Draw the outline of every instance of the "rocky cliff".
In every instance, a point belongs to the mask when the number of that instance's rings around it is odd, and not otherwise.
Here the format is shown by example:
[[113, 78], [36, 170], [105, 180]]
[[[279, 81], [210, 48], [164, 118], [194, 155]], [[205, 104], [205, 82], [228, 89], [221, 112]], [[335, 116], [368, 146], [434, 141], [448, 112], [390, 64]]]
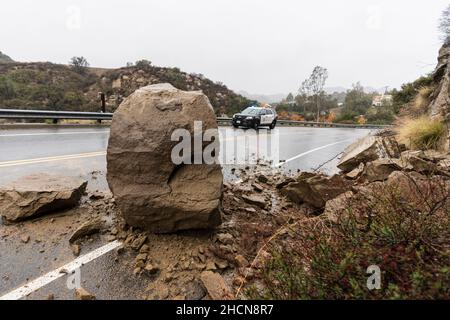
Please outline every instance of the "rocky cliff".
[[[433, 80], [435, 87], [430, 97], [431, 102], [428, 108], [431, 117], [435, 119], [440, 119], [446, 123], [448, 135], [448, 141], [450, 141], [450, 133], [449, 129], [450, 119], [450, 48], [450, 41], [448, 41], [440, 48], [438, 59], [438, 63], [433, 73]], [[447, 147], [448, 149], [448, 142]]]

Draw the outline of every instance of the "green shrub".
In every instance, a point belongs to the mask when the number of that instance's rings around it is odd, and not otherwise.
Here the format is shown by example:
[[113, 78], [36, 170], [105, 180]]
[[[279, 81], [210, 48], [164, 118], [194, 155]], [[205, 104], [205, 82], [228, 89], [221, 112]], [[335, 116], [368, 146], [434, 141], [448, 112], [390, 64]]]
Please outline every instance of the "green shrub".
[[[250, 298], [257, 299], [450, 299], [450, 254], [449, 250], [450, 236], [450, 212], [449, 191], [445, 181], [429, 177], [424, 179], [420, 184], [411, 183], [412, 193], [402, 192], [404, 186], [381, 186], [365, 197], [349, 198], [337, 221], [332, 222], [322, 216], [291, 226], [288, 238], [280, 239], [271, 245], [272, 258], [263, 268], [260, 275], [264, 289], [249, 288], [246, 293]], [[368, 276], [367, 268], [373, 264], [381, 268], [381, 288], [377, 290], [368, 290], [367, 285]]]

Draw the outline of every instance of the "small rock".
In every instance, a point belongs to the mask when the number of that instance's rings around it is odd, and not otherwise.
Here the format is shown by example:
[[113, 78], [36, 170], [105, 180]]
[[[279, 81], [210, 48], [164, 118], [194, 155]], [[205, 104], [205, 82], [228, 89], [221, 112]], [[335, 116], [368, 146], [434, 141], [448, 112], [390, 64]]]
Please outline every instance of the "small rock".
[[147, 240], [147, 236], [145, 235], [141, 235], [134, 240], [131, 245], [131, 248], [136, 251], [139, 251], [140, 249], [144, 244]]
[[76, 244], [72, 245], [71, 246], [72, 252], [74, 256], [78, 257], [80, 253], [81, 250], [80, 245]]
[[106, 241], [111, 242], [115, 241], [117, 239], [116, 236], [112, 235], [107, 235], [106, 237]]
[[228, 244], [232, 244], [233, 242], [234, 237], [231, 234], [227, 233], [220, 233], [222, 234], [218, 234], [217, 237], [218, 241], [226, 245]]
[[83, 288], [77, 288], [75, 291], [75, 295], [78, 300], [96, 300], [96, 297]]
[[157, 265], [152, 263], [148, 263], [145, 267], [144, 269], [146, 273], [150, 274], [148, 275], [153, 275], [157, 274], [160, 270], [160, 269]]
[[103, 228], [103, 222], [100, 218], [96, 218], [91, 220], [90, 220], [81, 225], [72, 235], [69, 240], [70, 244], [81, 238], [87, 236], [97, 233]]
[[136, 275], [138, 275], [142, 270], [142, 268], [138, 267], [137, 267], [133, 270], [133, 274]]
[[213, 261], [209, 261], [206, 265], [206, 270], [211, 271], [213, 271], [217, 269], [216, 265]]
[[259, 182], [266, 183], [267, 183], [269, 179], [268, 178], [268, 177], [263, 174], [260, 174], [257, 178]]
[[228, 262], [225, 260], [219, 259], [215, 261], [215, 263], [217, 267], [217, 268], [222, 270], [228, 268], [229, 266]]
[[26, 244], [27, 243], [29, 242], [30, 238], [30, 236], [22, 236], [21, 239], [22, 242]]
[[209, 271], [205, 271], [201, 274], [200, 278], [210, 297], [214, 300], [228, 300], [234, 298], [230, 290], [226, 284], [223, 278], [220, 274]]
[[354, 180], [358, 178], [362, 173], [364, 171], [364, 167], [365, 167], [364, 163], [361, 163], [359, 166], [348, 173], [346, 175], [347, 178]]
[[150, 247], [148, 245], [144, 244], [139, 251], [141, 253], [149, 253], [150, 251]]
[[138, 255], [137, 254], [136, 261], [144, 261], [144, 262], [146, 261], [148, 257], [147, 253], [143, 253]]
[[243, 194], [242, 199], [245, 201], [250, 204], [255, 205], [261, 208], [262, 209], [266, 208], [266, 201], [264, 197], [259, 195], [252, 195], [248, 196]]
[[237, 264], [238, 267], [248, 267], [249, 265], [249, 263], [247, 259], [242, 255], [237, 255], [235, 258], [235, 260]]
[[156, 284], [152, 284], [145, 290], [151, 292], [147, 299], [150, 300], [164, 300], [168, 298], [169, 296], [169, 289], [166, 284], [158, 283]]
[[276, 184], [276, 188], [279, 189], [281, 189], [290, 183], [294, 182], [296, 181], [292, 178], [288, 177], [284, 179]]
[[256, 183], [253, 183], [252, 186], [254, 189], [254, 190], [258, 192], [262, 192], [264, 189], [265, 188], [260, 185]]

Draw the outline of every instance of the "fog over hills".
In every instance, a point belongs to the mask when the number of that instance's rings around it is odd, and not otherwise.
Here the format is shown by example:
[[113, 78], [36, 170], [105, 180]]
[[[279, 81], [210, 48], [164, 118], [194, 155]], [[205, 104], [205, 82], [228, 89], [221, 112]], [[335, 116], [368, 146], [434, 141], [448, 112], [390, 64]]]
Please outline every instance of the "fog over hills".
[[[241, 89], [237, 93], [251, 100], [255, 100], [259, 102], [272, 103], [276, 103], [281, 101], [286, 98], [289, 93], [265, 94], [258, 94], [250, 93]], [[336, 86], [334, 87], [327, 87], [323, 89], [327, 94], [340, 93], [345, 93], [352, 88], [347, 88], [340, 86]], [[386, 87], [379, 88], [375, 88], [370, 86], [364, 86], [364, 91], [367, 93], [384, 93], [386, 88]], [[295, 95], [295, 92], [292, 93]]]

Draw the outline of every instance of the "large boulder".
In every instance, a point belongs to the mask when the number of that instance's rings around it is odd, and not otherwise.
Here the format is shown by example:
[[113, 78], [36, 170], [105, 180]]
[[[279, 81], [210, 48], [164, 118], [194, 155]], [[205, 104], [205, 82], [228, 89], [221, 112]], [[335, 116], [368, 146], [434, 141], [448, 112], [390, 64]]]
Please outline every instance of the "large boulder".
[[[141, 88], [126, 99], [114, 114], [107, 155], [107, 180], [122, 214], [128, 224], [157, 233], [166, 233], [189, 229], [209, 228], [219, 225], [221, 221], [220, 210], [222, 193], [223, 175], [219, 164], [179, 164], [175, 164], [171, 157], [172, 150], [180, 141], [172, 141], [172, 134], [177, 129], [186, 129], [194, 138], [194, 121], [202, 121], [203, 132], [207, 129], [217, 130], [216, 117], [207, 97], [200, 92], [187, 92], [179, 90], [168, 84], [160, 84]], [[182, 156], [187, 160], [197, 156], [192, 153]], [[200, 151], [206, 146], [205, 142]]]
[[351, 183], [342, 177], [337, 175], [330, 177], [321, 174], [303, 173], [297, 179], [297, 181], [290, 183], [281, 189], [282, 194], [288, 197], [292, 201], [298, 204], [306, 203], [316, 208], [324, 208], [326, 202], [349, 190], [351, 186]]
[[87, 186], [87, 182], [82, 179], [57, 175], [41, 174], [34, 175], [23, 177], [0, 188], [0, 215], [10, 222], [14, 222], [65, 209], [71, 208], [77, 205]]
[[346, 148], [337, 166], [341, 170], [346, 173], [351, 171], [358, 167], [362, 163], [373, 161], [382, 158], [395, 158], [399, 157], [401, 148], [393, 137], [372, 136], [368, 136], [357, 141]]

